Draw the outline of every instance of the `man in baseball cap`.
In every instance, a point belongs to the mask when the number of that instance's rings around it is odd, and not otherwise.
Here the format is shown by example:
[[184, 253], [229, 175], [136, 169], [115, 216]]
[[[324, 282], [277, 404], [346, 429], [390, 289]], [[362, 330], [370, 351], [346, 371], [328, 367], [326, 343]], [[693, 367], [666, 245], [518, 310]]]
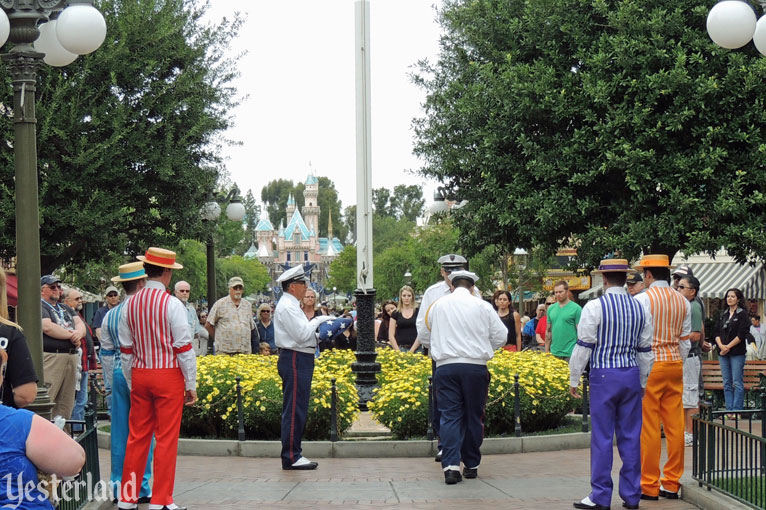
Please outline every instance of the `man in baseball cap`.
[[[209, 311], [205, 327], [209, 334], [210, 339], [214, 339], [215, 354], [224, 354], [228, 355], [241, 354], [252, 354], [252, 341], [258, 341], [257, 333], [250, 303], [243, 299], [244, 285], [242, 277], [234, 276], [229, 280], [228, 285], [229, 294], [215, 302]], [[254, 331], [256, 338], [252, 338]]]

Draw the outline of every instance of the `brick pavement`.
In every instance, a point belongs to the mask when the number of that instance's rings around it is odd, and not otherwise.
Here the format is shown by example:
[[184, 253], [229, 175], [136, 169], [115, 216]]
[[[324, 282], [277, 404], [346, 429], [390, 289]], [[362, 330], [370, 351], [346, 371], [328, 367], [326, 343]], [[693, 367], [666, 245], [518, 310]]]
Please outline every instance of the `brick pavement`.
[[[453, 508], [527, 510], [571, 509], [572, 501], [580, 499], [589, 493], [589, 450], [564, 451], [484, 456], [477, 480], [465, 480], [454, 486], [446, 486], [438, 464], [430, 458], [318, 459], [320, 466], [316, 471], [282, 471], [279, 458], [205, 457], [182, 456], [178, 458], [175, 497], [177, 503], [193, 510], [289, 509], [340, 510], [387, 508], [422, 510], [444, 510]], [[662, 500], [658, 502], [641, 502], [641, 508], [649, 510], [689, 510], [697, 507], [683, 501]], [[100, 450], [102, 476], [108, 478], [109, 456], [107, 451]], [[621, 501], [615, 490], [612, 509], [621, 509]], [[690, 448], [686, 448], [687, 466], [691, 466]], [[613, 476], [616, 481], [619, 465], [617, 461]], [[110, 502], [98, 508], [111, 508]]]

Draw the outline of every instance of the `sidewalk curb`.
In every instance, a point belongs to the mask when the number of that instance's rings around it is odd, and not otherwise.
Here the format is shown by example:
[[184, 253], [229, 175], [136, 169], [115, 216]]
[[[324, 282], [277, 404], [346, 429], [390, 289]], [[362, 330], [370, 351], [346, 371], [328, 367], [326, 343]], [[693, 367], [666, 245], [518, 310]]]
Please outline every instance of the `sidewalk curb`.
[[719, 510], [723, 508], [730, 510], [752, 510], [752, 507], [744, 504], [713, 489], [709, 491], [705, 486], [700, 487], [698, 482], [690, 478], [683, 478], [682, 482], [681, 499], [696, 506], [702, 510]]
[[[419, 440], [405, 440], [403, 441], [339, 441], [334, 443], [327, 441], [306, 441], [302, 443], [304, 454], [310, 458], [336, 458], [423, 457], [434, 456], [437, 452], [437, 441]], [[540, 452], [575, 449], [586, 449], [590, 447], [590, 433], [577, 432], [559, 435], [498, 438], [486, 438], [481, 447], [482, 455]], [[227, 456], [276, 458], [280, 456], [281, 446], [280, 441], [248, 441], [188, 439], [180, 438], [178, 445], [178, 454], [194, 456]], [[110, 449], [110, 433], [98, 431], [98, 444], [100, 449]]]

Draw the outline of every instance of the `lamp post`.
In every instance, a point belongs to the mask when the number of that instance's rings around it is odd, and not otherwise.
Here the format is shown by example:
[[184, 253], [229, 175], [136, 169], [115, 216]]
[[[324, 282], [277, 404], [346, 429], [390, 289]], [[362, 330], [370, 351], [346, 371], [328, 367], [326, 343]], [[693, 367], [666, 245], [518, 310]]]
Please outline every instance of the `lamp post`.
[[523, 315], [523, 298], [524, 288], [523, 290], [524, 282], [524, 272], [526, 269], [528, 253], [522, 248], [516, 248], [513, 254], [514, 263], [518, 268], [518, 286], [517, 286], [519, 294], [519, 310], [520, 315]]
[[376, 373], [380, 372], [380, 363], [376, 362], [374, 330], [374, 307], [376, 290], [373, 285], [372, 226], [371, 118], [370, 55], [370, 0], [355, 0], [355, 71], [356, 85], [355, 89], [356, 107], [356, 169], [357, 201], [356, 219], [357, 267], [356, 275], [357, 285], [355, 292], [357, 312], [357, 342], [356, 361], [351, 367], [356, 376], [355, 381], [359, 398], [359, 408], [367, 411], [367, 402], [372, 399], [374, 389], [377, 385]]
[[[200, 214], [207, 233], [206, 250], [207, 282], [207, 291], [208, 311], [211, 309], [216, 299], [215, 246], [214, 242], [215, 232], [215, 222], [220, 218], [221, 212], [221, 205], [227, 204], [226, 211], [227, 217], [232, 221], [241, 221], [244, 217], [246, 212], [240, 198], [238, 189], [235, 185], [225, 198], [222, 194], [215, 195], [211, 192], [208, 201], [200, 208]], [[213, 342], [208, 342], [208, 354], [213, 354]]]
[[337, 287], [334, 286], [333, 288], [332, 305], [332, 309], [334, 310], [337, 304], [336, 295]]
[[35, 96], [37, 71], [44, 62], [54, 66], [66, 65], [81, 55], [89, 54], [99, 48], [106, 36], [106, 24], [100, 12], [94, 8], [91, 1], [39, 0], [0, 0], [0, 47], [9, 39], [15, 46], [2, 56], [12, 81], [14, 94], [13, 103], [16, 218], [16, 246], [18, 285], [18, 320], [24, 331], [38, 378], [38, 389], [35, 402], [28, 407], [45, 418], [50, 418], [51, 403], [44, 384], [43, 351], [39, 281], [41, 275], [39, 229]]
[[[706, 25], [708, 33], [713, 42], [724, 48], [731, 49], [736, 49], [744, 46], [752, 40], [757, 50], [762, 54], [766, 55], [766, 16], [756, 19], [756, 14], [749, 3], [739, 0], [725, 0], [717, 3], [709, 12]], [[759, 0], [760, 7], [766, 12], [766, 0]]]

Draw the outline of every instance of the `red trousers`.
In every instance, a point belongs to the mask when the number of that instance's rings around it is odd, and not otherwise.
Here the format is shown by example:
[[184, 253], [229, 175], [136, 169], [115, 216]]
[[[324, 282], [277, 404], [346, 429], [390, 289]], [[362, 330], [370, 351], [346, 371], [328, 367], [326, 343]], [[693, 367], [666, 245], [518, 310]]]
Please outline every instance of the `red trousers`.
[[129, 432], [123, 468], [120, 500], [127, 503], [136, 503], [153, 434], [156, 440], [154, 455], [154, 477], [151, 504], [166, 505], [173, 503], [173, 495], [178, 441], [184, 401], [184, 379], [180, 369], [134, 369], [132, 375], [131, 405], [129, 419]]

